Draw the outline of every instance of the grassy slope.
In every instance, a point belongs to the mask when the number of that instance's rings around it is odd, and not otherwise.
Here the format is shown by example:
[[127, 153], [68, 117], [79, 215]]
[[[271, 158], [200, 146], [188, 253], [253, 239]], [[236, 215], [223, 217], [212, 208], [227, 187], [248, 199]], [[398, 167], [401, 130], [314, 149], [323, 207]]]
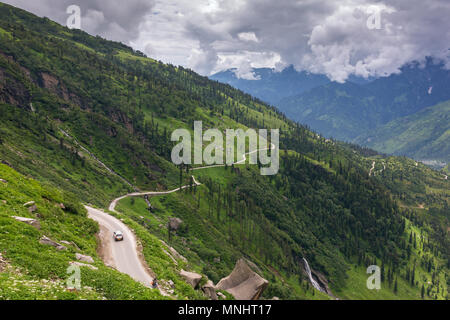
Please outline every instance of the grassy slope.
[[[257, 255], [252, 255], [248, 252], [257, 251], [257, 247], [244, 248], [234, 245], [225, 224], [212, 217], [207, 199], [208, 188], [203, 185], [197, 188], [196, 192], [186, 191], [165, 196], [152, 197], [151, 201], [154, 211], [150, 213], [144, 200], [140, 198], [126, 198], [119, 203], [118, 210], [151, 232], [169, 243], [188, 259], [190, 268], [206, 275], [215, 282], [226, 275], [231, 271], [234, 261], [243, 254], [260, 266], [265, 277], [271, 281], [269, 288], [265, 293], [266, 298], [277, 296], [287, 299], [308, 299], [326, 298], [319, 293], [309, 288], [308, 281], [301, 277], [287, 275], [273, 269], [270, 265], [259, 260]], [[429, 250], [425, 251], [418, 245], [417, 249], [412, 249], [410, 260], [411, 265], [417, 264], [416, 273], [417, 284], [413, 286], [400, 276], [396, 276], [398, 290], [394, 292], [394, 283], [386, 280], [382, 283], [381, 290], [370, 290], [365, 286], [368, 276], [365, 269], [355, 264], [347, 271], [347, 279], [344, 286], [338, 287], [332, 287], [333, 293], [341, 299], [420, 299], [420, 288], [423, 283], [427, 289], [432, 280], [431, 273], [426, 271], [423, 266], [416, 263], [424, 255], [434, 256]], [[436, 258], [437, 276], [433, 282], [436, 286], [424, 298], [446, 298], [446, 282], [447, 272], [445, 268], [446, 261], [441, 258]], [[212, 168], [194, 172], [197, 179], [202, 182], [210, 178], [225, 186], [232, 180], [233, 174], [230, 169], [220, 168]], [[189, 228], [169, 238], [166, 226], [170, 217], [180, 217]], [[410, 231], [427, 238], [427, 227], [416, 227], [408, 221], [406, 233], [404, 237], [407, 242]], [[239, 224], [232, 229], [240, 229]], [[440, 290], [436, 291], [439, 286]]]
[[[7, 182], [0, 182], [0, 252], [8, 263], [8, 267], [0, 275], [0, 299], [136, 299], [162, 299], [160, 293], [147, 288], [137, 283], [127, 276], [105, 266], [101, 261], [96, 252], [97, 243], [95, 235], [98, 230], [98, 225], [88, 218], [84, 208], [73, 199], [50, 187], [46, 187], [35, 181], [19, 174], [7, 166], [0, 164], [0, 178]], [[69, 276], [67, 270], [70, 261], [76, 261], [75, 256], [76, 252], [92, 256], [95, 261], [94, 265], [99, 270], [92, 270], [86, 267], [81, 267], [81, 280], [82, 290], [78, 292], [67, 292], [66, 287], [66, 280]], [[67, 244], [68, 249], [64, 251], [58, 251], [53, 247], [40, 244], [39, 240], [44, 234], [56, 242], [67, 241], [74, 242], [78, 248]], [[12, 218], [12, 215], [37, 219], [38, 215], [42, 230], [40, 230]], [[31, 213], [22, 205], [29, 201], [35, 201], [38, 209], [35, 213]], [[67, 207], [64, 211], [58, 206], [61, 202]]]
[[[128, 217], [148, 230], [148, 231], [172, 246], [189, 261], [187, 268], [208, 276], [215, 284], [223, 277], [227, 276], [233, 269], [235, 261], [244, 255], [261, 268], [263, 276], [270, 280], [270, 287], [264, 292], [264, 297], [269, 298], [276, 296], [286, 299], [310, 299], [314, 298], [327, 299], [328, 297], [312, 289], [304, 278], [296, 276], [289, 276], [270, 267], [270, 265], [260, 260], [257, 254], [248, 254], [252, 251], [257, 251], [259, 247], [245, 248], [235, 245], [230, 236], [226, 225], [211, 216], [207, 199], [208, 189], [204, 184], [193, 191], [187, 190], [165, 196], [152, 197], [151, 202], [155, 212], [150, 213], [145, 202], [142, 198], [126, 198], [120, 201], [117, 209]], [[226, 185], [233, 177], [231, 169], [219, 168], [213, 168], [194, 172], [195, 176], [201, 181], [207, 178], [212, 178], [216, 182]], [[180, 217], [187, 228], [172, 234], [170, 240], [166, 226], [170, 217]], [[147, 258], [150, 264], [153, 256], [148, 252]], [[240, 226], [236, 223], [232, 230], [239, 230]]]
[[[410, 234], [417, 235], [417, 247], [411, 246], [411, 255], [408, 260], [410, 266], [416, 266], [416, 289], [424, 285], [425, 289], [425, 298], [446, 298], [448, 294], [447, 280], [449, 276], [446, 266], [448, 262], [446, 258], [440, 254], [435, 254], [435, 248], [426, 244], [431, 240], [436, 241], [438, 248], [440, 245], [444, 253], [447, 248], [449, 234], [445, 226], [449, 225], [450, 192], [449, 183], [441, 172], [436, 171], [421, 163], [404, 157], [388, 157], [378, 156], [368, 158], [365, 163], [371, 168], [372, 161], [376, 161], [373, 179], [380, 179], [391, 191], [392, 195], [407, 214], [404, 240], [407, 245]], [[404, 279], [399, 278], [399, 296], [403, 296], [402, 291], [415, 300], [420, 298], [420, 293], [416, 290], [411, 290], [411, 286], [408, 282], [404, 287]], [[430, 272], [423, 263], [432, 260], [433, 266]]]
[[[37, 94], [45, 97], [36, 103], [43, 113], [51, 115], [50, 120], [27, 123], [25, 119], [34, 119], [26, 109], [12, 112], [1, 127], [6, 142], [1, 145], [2, 156], [21, 171], [77, 194], [84, 200], [103, 206], [115, 195], [123, 194], [128, 188], [117, 178], [109, 175], [91, 159], [85, 155], [74, 157], [65, 149], [58, 146], [61, 136], [55, 128], [61, 125], [92, 151], [103, 161], [143, 189], [150, 190], [169, 188], [177, 184], [177, 170], [154, 151], [155, 147], [140, 146], [141, 140], [127, 126], [130, 122], [122, 123], [104, 115], [111, 110], [94, 113], [95, 108], [113, 101], [93, 105], [92, 109], [82, 109], [77, 106], [70, 106], [75, 110], [65, 114], [62, 100], [49, 95], [47, 91], [34, 88]], [[137, 79], [125, 80], [123, 76], [111, 72], [110, 81], [107, 86], [119, 102], [114, 107], [118, 109], [124, 107], [126, 115], [131, 116], [129, 110], [137, 110], [142, 101], [149, 101], [155, 104], [142, 106], [139, 116], [150, 122], [153, 118], [160, 131], [183, 127], [190, 128], [191, 119], [202, 119], [207, 127], [246, 127], [238, 120], [244, 116], [261, 125], [263, 120], [266, 127], [280, 127], [286, 131], [293, 125], [257, 101], [242, 102], [242, 98], [234, 91], [226, 91], [224, 87], [220, 88], [222, 96], [227, 97], [225, 102], [216, 102], [213, 108], [195, 100], [184, 92], [180, 93], [168, 90], [169, 84], [145, 92], [146, 84]], [[210, 228], [213, 223], [205, 218], [206, 210], [203, 200], [199, 213], [205, 219], [199, 220], [195, 207], [196, 201], [187, 194], [173, 194], [166, 202], [156, 203], [162, 216], [162, 228], [150, 217], [151, 233], [165, 239], [164, 225], [169, 215], [183, 215], [186, 220], [193, 219], [189, 224], [190, 228], [196, 227], [191, 235], [196, 250], [187, 254], [183, 246], [175, 241], [174, 246], [188, 257], [193, 269], [203, 271], [215, 280], [229, 272], [237, 258], [242, 254], [239, 247], [229, 245], [216, 247], [213, 251], [209, 247], [220, 238], [226, 244], [225, 231], [219, 224], [217, 232]], [[50, 29], [64, 39], [66, 47], [84, 50], [86, 62], [70, 55], [56, 58], [49, 53], [46, 61], [41, 52], [30, 50], [29, 54], [39, 62], [39, 68], [49, 69], [74, 88], [86, 90], [90, 85], [82, 86], [84, 79], [75, 77], [66, 69], [66, 62], [76, 63], [88, 78], [98, 75], [88, 72], [102, 70], [93, 68], [97, 63], [104, 63], [104, 54], [111, 54], [110, 47], [114, 48], [114, 55], [125, 63], [140, 62], [147, 68], [155, 68], [155, 76], [161, 81], [176, 74], [180, 78], [173, 78], [174, 82], [183, 77], [189, 78], [189, 72], [178, 68], [172, 69], [136, 54], [124, 46], [68, 32], [63, 28]], [[179, 281], [173, 265], [161, 252], [156, 237], [147, 234], [137, 223], [142, 224], [139, 217], [144, 215], [142, 200], [135, 200], [141, 206], [126, 213], [135, 220], [128, 221], [144, 243], [144, 252], [150, 265], [164, 277], [173, 278], [175, 282]], [[303, 280], [299, 286], [299, 276], [281, 274], [279, 280], [276, 272], [268, 268], [263, 260], [264, 272], [274, 285], [265, 294], [311, 298], [312, 294]], [[314, 146], [312, 150], [301, 150], [309, 160], [333, 173], [328, 162], [318, 158], [323, 154], [336, 156], [340, 160], [350, 163], [364, 162], [338, 149], [325, 144], [324, 140], [309, 132], [306, 139]], [[198, 174], [201, 180], [210, 174], [212, 179], [225, 185], [230, 181], [220, 170], [210, 169]], [[210, 82], [202, 83], [203, 79], [195, 75], [194, 81], [200, 84], [192, 89], [203, 97], [208, 96]], [[210, 260], [217, 256], [226, 257], [222, 266], [210, 266]], [[19, 68], [1, 58], [5, 66], [20, 74]], [[360, 293], [346, 293], [345, 297], [366, 297], [362, 288]], [[24, 122], [28, 130], [37, 127], [33, 134], [22, 136]], [[196, 296], [187, 288], [182, 290], [180, 296]], [[41, 135], [43, 122], [47, 124], [45, 139]], [[70, 149], [74, 145], [68, 140], [63, 142]], [[115, 129], [120, 134], [115, 137], [110, 135]], [[94, 96], [99, 93], [94, 90], [86, 96]], [[141, 93], [144, 97], [140, 100], [136, 99]], [[363, 278], [363, 271], [358, 271], [359, 276]], [[57, 62], [54, 67], [50, 58]], [[416, 296], [405, 295], [405, 298], [412, 298]], [[226, 103], [234, 103], [234, 108]], [[295, 289], [287, 293], [290, 287]], [[43, 39], [50, 46], [49, 40]], [[92, 114], [96, 115], [92, 121]], [[146, 152], [146, 148], [153, 150]]]
[[406, 155], [416, 159], [433, 160], [440, 160], [449, 163], [450, 145], [450, 101], [447, 101], [425, 109], [413, 115], [398, 119], [391, 122], [376, 130], [367, 137], [357, 140], [361, 143], [367, 144], [368, 146], [381, 152], [389, 154]]
[[[0, 152], [2, 160], [6, 161], [23, 174], [31, 176], [41, 181], [45, 181], [71, 193], [77, 194], [87, 202], [103, 205], [107, 205], [107, 200], [117, 194], [122, 194], [132, 190], [115, 176], [110, 174], [85, 152], [78, 150], [79, 156], [73, 156], [76, 145], [66, 138], [62, 146], [59, 140], [64, 137], [58, 130], [51, 135], [46, 135], [45, 142], [42, 135], [33, 130], [34, 123], [32, 119], [28, 130], [19, 129], [14, 121], [9, 121], [5, 111], [2, 117], [4, 121], [0, 130], [3, 143], [0, 146]], [[16, 110], [14, 117], [30, 117], [23, 110]], [[13, 108], [6, 105], [0, 105], [3, 111]], [[22, 121], [22, 126], [27, 125]]]

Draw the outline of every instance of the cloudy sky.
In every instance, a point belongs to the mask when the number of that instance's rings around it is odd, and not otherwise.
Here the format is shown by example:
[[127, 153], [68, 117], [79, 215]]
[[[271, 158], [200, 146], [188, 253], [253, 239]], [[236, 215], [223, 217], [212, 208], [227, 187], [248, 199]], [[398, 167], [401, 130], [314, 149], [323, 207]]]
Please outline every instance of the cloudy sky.
[[200, 73], [206, 75], [229, 68], [237, 68], [237, 76], [252, 80], [254, 67], [269, 67], [280, 70], [285, 66], [292, 64], [299, 70], [325, 74], [333, 80], [342, 82], [351, 74], [362, 76], [382, 76], [397, 72], [399, 67], [412, 60], [423, 60], [425, 56], [431, 56], [444, 61], [450, 68], [450, 0], [338, 0], [126, 0], [0, 0], [65, 24], [68, 17], [66, 10], [69, 5], [78, 5], [82, 11], [81, 28], [89, 33], [124, 42], [154, 58], [191, 68]]

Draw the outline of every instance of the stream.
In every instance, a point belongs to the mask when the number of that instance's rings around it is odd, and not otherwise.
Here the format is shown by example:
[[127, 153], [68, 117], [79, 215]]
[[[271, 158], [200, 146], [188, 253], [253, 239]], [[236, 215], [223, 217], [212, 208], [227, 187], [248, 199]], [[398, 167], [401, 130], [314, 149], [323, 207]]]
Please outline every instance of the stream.
[[303, 260], [305, 265], [305, 269], [307, 273], [311, 283], [315, 289], [316, 289], [324, 293], [326, 293], [315, 279], [313, 278], [310, 267], [306, 259], [304, 257]]

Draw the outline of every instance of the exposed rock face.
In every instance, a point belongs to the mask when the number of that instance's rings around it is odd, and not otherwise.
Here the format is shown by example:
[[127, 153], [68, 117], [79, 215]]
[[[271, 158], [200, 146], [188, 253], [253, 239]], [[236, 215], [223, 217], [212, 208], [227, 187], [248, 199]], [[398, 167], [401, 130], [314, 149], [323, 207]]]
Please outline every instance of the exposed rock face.
[[206, 284], [202, 287], [202, 290], [206, 296], [212, 300], [218, 300], [218, 297], [216, 293], [215, 287], [212, 281], [210, 280], [208, 280]]
[[259, 274], [263, 272], [262, 271], [256, 264], [251, 261], [247, 259], [243, 258], [244, 260], [252, 270]]
[[[313, 279], [316, 283], [320, 288], [320, 289], [316, 287], [316, 289], [320, 290], [320, 291], [325, 293], [334, 298], [336, 298], [331, 291], [329, 287], [328, 282], [325, 276], [321, 273], [310, 268], [305, 258], [303, 258], [304, 262], [305, 262], [303, 270], [303, 273], [308, 277], [309, 277], [308, 270], [311, 272], [312, 280], [310, 278], [309, 282], [311, 283]], [[313, 286], [315, 287], [314, 283]]]
[[178, 230], [179, 226], [184, 222], [181, 219], [177, 218], [170, 218], [169, 222], [169, 226], [171, 230], [176, 230], [174, 231]]
[[314, 270], [311, 271], [311, 272], [314, 277], [324, 291], [329, 295], [333, 297], [334, 297], [328, 285], [328, 282], [325, 276], [319, 272]]
[[40, 222], [38, 220], [29, 218], [13, 216], [11, 217], [15, 219], [15, 220], [26, 223], [34, 227], [39, 230], [41, 229]]
[[49, 245], [54, 247], [58, 250], [64, 250], [68, 249], [64, 246], [52, 240], [44, 235], [45, 236], [42, 236], [39, 242], [44, 245]]
[[17, 106], [24, 107], [28, 106], [31, 101], [31, 96], [29, 91], [24, 85], [21, 81], [19, 81], [12, 75], [7, 71], [0, 68], [0, 103], [5, 103]]
[[94, 259], [90, 256], [85, 255], [77, 253], [76, 254], [76, 259], [80, 261], [90, 263], [94, 263]]
[[192, 272], [184, 271], [186, 270], [181, 270], [180, 272], [180, 276], [182, 276], [186, 281], [188, 283], [195, 289], [202, 278], [202, 275]]
[[238, 300], [257, 300], [261, 295], [267, 286], [269, 282], [265, 279], [260, 276], [250, 268], [244, 259], [239, 259], [236, 264], [235, 268], [230, 275], [220, 280], [216, 286], [216, 290], [224, 290], [231, 294]]
[[40, 85], [47, 89], [54, 94], [55, 94], [62, 98], [66, 101], [69, 101], [70, 96], [68, 91], [64, 84], [59, 81], [56, 77], [47, 73], [42, 72], [40, 75], [41, 75], [40, 81]]

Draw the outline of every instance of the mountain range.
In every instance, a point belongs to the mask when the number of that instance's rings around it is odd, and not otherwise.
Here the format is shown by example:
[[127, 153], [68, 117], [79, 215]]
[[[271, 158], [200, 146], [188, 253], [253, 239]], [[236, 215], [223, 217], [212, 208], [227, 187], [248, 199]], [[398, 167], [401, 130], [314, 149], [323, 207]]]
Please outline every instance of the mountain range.
[[[173, 299], [186, 300], [213, 299], [230, 300], [241, 297], [249, 287], [258, 299], [448, 299], [450, 182], [444, 174], [406, 157], [390, 157], [361, 146], [324, 138], [252, 95], [200, 75], [189, 69], [159, 62], [123, 44], [92, 36], [80, 30], [72, 30], [46, 19], [0, 2], [0, 299]], [[261, 176], [259, 165], [236, 163], [230, 166], [175, 165], [170, 158], [174, 145], [170, 134], [177, 129], [187, 129], [192, 135], [194, 122], [202, 120], [204, 128], [231, 129], [280, 128], [280, 171], [274, 176]], [[381, 290], [369, 290], [367, 286], [367, 267], [379, 265]], [[129, 256], [140, 262], [144, 281], [121, 268]], [[352, 83], [348, 93], [339, 89], [340, 96], [353, 95], [365, 102], [366, 90], [359, 91], [361, 84]], [[110, 228], [124, 228], [125, 243], [115, 243]], [[81, 281], [78, 289], [69, 286], [72, 271], [78, 268]], [[304, 93], [327, 87], [341, 87], [316, 76], [318, 86]], [[156, 279], [159, 287], [154, 289], [146, 279]], [[110, 226], [100, 217], [109, 217]], [[97, 220], [92, 220], [92, 212], [97, 213]]]
[[[450, 162], [450, 155], [445, 146], [450, 144], [448, 129], [441, 117], [448, 118], [448, 109], [437, 112], [427, 113], [428, 130], [417, 130], [419, 124], [414, 124], [410, 118], [403, 118], [419, 113], [414, 119], [420, 118], [420, 111], [450, 99], [450, 92], [447, 87], [450, 82], [450, 71], [442, 64], [429, 58], [422, 64], [412, 62], [401, 68], [398, 73], [389, 76], [366, 80], [353, 77], [344, 83], [329, 82], [324, 76], [307, 74], [303, 71], [298, 73], [292, 66], [281, 72], [254, 69], [260, 80], [249, 80], [237, 79], [234, 73], [230, 71], [214, 75], [210, 78], [230, 84], [276, 106], [290, 118], [307, 125], [325, 136], [366, 145], [381, 152], [409, 156], [420, 160], [426, 159]], [[399, 122], [403, 123], [403, 127], [409, 137], [407, 149], [402, 143], [394, 143], [399, 131], [391, 130]], [[432, 141], [436, 146], [426, 151], [421, 150], [424, 141]], [[253, 88], [264, 88], [259, 91]], [[431, 129], [434, 133], [429, 135]]]

